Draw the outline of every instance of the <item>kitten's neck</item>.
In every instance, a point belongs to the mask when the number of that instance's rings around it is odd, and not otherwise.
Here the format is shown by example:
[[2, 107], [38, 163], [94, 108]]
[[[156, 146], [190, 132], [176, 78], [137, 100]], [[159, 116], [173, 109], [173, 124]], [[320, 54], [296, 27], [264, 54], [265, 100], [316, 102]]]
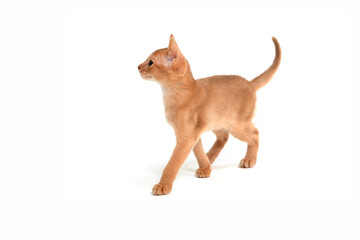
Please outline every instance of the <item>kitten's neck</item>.
[[180, 83], [169, 85], [163, 86], [165, 85], [160, 86], [162, 87], [163, 96], [164, 98], [185, 97], [189, 95], [195, 91], [196, 85], [195, 80], [194, 82], [188, 83]]
[[185, 75], [179, 78], [175, 78], [170, 81], [167, 81], [167, 84], [161, 84], [163, 95], [163, 99], [166, 111], [167, 110], [168, 110], [176, 108], [182, 106], [182, 105], [190, 100], [194, 94], [197, 88], [197, 83], [193, 77], [193, 76], [189, 67], [188, 70], [185, 74]]
[[193, 81], [185, 82], [179, 82], [175, 84], [170, 85], [166, 85], [166, 86], [162, 85], [163, 99], [165, 107], [165, 108], [169, 107], [173, 107], [180, 106], [184, 103], [190, 100], [194, 94], [197, 88], [197, 84], [195, 80], [191, 80]]

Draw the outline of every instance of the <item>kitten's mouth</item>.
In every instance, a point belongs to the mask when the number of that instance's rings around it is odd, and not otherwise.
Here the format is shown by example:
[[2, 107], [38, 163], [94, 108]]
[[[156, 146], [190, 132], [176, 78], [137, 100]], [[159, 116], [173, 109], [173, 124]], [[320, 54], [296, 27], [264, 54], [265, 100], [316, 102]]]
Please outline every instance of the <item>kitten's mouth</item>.
[[144, 70], [144, 69], [139, 68], [139, 72], [142, 78], [146, 80], [154, 80], [154, 78], [148, 73], [149, 72]]
[[146, 80], [153, 80], [153, 77], [148, 75], [145, 75], [141, 74], [141, 77]]
[[150, 76], [146, 77], [143, 78], [146, 80], [154, 80], [154, 78]]

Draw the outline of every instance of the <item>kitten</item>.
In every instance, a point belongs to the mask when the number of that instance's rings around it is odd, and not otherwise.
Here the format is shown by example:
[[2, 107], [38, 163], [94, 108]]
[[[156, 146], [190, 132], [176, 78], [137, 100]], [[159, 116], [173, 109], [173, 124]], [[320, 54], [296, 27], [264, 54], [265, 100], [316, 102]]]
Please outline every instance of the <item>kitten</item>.
[[[190, 69], [190, 65], [181, 52], [172, 34], [167, 48], [156, 50], [138, 68], [142, 78], [158, 82], [162, 86], [166, 117], [170, 125], [174, 128], [176, 137], [176, 145], [171, 157], [163, 172], [160, 182], [153, 187], [152, 191], [153, 195], [161, 195], [168, 194], [171, 190], [178, 171], [192, 149], [196, 157], [199, 165], [195, 175], [200, 178], [210, 177], [211, 165], [215, 160], [226, 143], [230, 134], [239, 139], [248, 143], [246, 155], [240, 162], [240, 168], [251, 168], [256, 164], [259, 141], [259, 133], [252, 122], [256, 99], [256, 91], [269, 82], [279, 66], [281, 57], [281, 48], [275, 37], [271, 38], [275, 44], [276, 56], [271, 66], [259, 76], [250, 81], [236, 75], [221, 75], [195, 80]], [[218, 139], [205, 155], [200, 136], [207, 131], [213, 131]]]

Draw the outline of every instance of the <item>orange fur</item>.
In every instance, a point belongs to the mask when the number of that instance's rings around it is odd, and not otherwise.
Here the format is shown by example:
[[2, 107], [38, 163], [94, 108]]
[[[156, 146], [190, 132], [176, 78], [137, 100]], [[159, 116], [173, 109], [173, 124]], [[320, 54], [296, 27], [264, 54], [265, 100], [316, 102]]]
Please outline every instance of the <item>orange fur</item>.
[[[197, 159], [199, 167], [195, 174], [201, 178], [210, 176], [211, 166], [228, 140], [229, 133], [239, 139], [248, 143], [246, 155], [240, 162], [240, 167], [247, 168], [252, 168], [256, 164], [259, 141], [259, 134], [252, 122], [256, 99], [256, 90], [264, 86], [272, 77], [280, 64], [281, 50], [278, 41], [273, 37], [276, 51], [276, 55], [272, 65], [263, 73], [250, 82], [239, 76], [226, 75], [216, 76], [195, 80], [192, 75], [189, 64], [181, 52], [172, 34], [168, 48], [160, 49], [151, 54], [146, 61], [138, 66], [139, 72], [144, 79], [157, 81], [161, 86], [163, 91], [163, 99], [165, 107], [166, 118], [170, 125], [174, 128], [176, 137], [176, 146], [170, 159], [163, 172], [160, 182], [154, 186], [152, 191], [154, 195], [162, 195], [167, 194], [171, 191], [173, 183], [180, 168], [192, 149]], [[209, 152], [205, 155], [200, 136], [207, 131], [213, 131], [216, 135], [217, 139]]]

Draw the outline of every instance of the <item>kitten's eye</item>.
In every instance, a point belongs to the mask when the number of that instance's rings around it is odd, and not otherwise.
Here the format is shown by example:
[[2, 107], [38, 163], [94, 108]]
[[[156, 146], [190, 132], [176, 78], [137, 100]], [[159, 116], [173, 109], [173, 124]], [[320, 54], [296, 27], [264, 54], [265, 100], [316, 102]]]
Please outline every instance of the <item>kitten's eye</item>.
[[151, 66], [153, 63], [152, 59], [151, 61], [150, 59], [148, 66]]

